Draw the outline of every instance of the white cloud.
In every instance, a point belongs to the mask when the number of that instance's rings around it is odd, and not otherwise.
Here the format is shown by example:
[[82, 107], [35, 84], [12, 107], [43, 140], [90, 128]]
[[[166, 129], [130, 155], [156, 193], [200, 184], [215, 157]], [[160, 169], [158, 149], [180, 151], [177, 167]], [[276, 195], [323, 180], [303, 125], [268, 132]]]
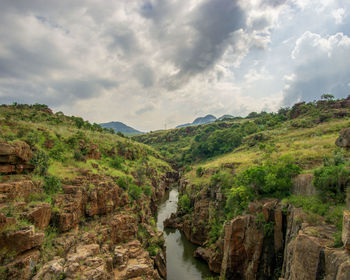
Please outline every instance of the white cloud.
[[[330, 1], [302, 0], [194, 0], [185, 1], [175, 0], [124, 0], [116, 1], [100, 0], [53, 1], [31, 0], [1, 0], [0, 5], [0, 103], [11, 103], [15, 101], [26, 103], [45, 103], [68, 114], [81, 115], [93, 122], [122, 121], [144, 130], [160, 128], [167, 122], [169, 126], [189, 121], [200, 114], [246, 114], [251, 110], [258, 111], [264, 108], [277, 108], [286, 82], [290, 89], [300, 80], [301, 69], [306, 61], [314, 66], [316, 61], [337, 61], [334, 65], [330, 63], [327, 67], [338, 69], [348, 55], [348, 45], [346, 33], [326, 37], [327, 32], [335, 34], [341, 26], [345, 26], [348, 20], [345, 16], [348, 6]], [[295, 71], [293, 81], [282, 77]], [[344, 23], [336, 26], [335, 21]]]
[[332, 16], [334, 17], [336, 24], [340, 24], [344, 22], [343, 21], [345, 14], [345, 9], [343, 8], [338, 8], [340, 9], [336, 9], [332, 11]]
[[342, 33], [337, 33], [330, 36], [324, 36], [307, 31], [296, 41], [296, 45], [292, 53], [296, 68], [294, 73], [286, 80], [284, 103], [288, 106], [299, 100], [311, 100], [319, 98], [325, 92], [331, 93], [338, 97], [345, 97], [348, 93], [348, 78], [350, 75], [350, 61], [345, 58], [350, 56], [350, 37]]

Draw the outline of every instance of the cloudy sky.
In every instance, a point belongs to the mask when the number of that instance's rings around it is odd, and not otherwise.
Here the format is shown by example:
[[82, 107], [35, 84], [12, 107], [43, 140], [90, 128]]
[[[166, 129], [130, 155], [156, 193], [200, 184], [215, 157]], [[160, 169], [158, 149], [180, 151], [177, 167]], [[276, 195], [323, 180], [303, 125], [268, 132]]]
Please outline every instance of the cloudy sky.
[[241, 115], [260, 110], [273, 111], [282, 106], [288, 106], [300, 100], [311, 101], [318, 98], [324, 93], [330, 93], [338, 97], [344, 97], [350, 94], [350, 1], [345, 0], [109, 0], [0, 0], [0, 103], [45, 103], [55, 110], [71, 115], [81, 116], [92, 122], [122, 121], [138, 129], [145, 131], [173, 127], [209, 113], [219, 116], [224, 114]]

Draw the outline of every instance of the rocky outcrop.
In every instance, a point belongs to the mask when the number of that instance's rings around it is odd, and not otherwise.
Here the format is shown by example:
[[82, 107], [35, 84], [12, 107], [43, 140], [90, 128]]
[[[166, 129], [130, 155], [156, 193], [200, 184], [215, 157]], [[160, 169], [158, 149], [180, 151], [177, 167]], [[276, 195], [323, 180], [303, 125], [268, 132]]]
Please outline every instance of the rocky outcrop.
[[140, 242], [136, 241], [132, 241], [123, 245], [117, 246], [114, 251], [115, 256], [114, 260], [115, 266], [114, 272], [114, 276], [116, 280], [133, 279], [139, 277], [142, 279], [161, 279], [157, 271], [154, 270], [153, 263], [150, 258], [148, 253], [142, 248]]
[[346, 250], [349, 252], [350, 252], [350, 211], [346, 210], [345, 210], [343, 214], [343, 220], [342, 237], [342, 241]]
[[118, 243], [128, 241], [135, 238], [136, 236], [137, 230], [136, 221], [135, 217], [134, 217], [130, 215], [126, 215], [120, 214], [122, 215], [115, 215], [111, 221], [111, 239], [114, 243]]
[[340, 147], [349, 148], [350, 146], [350, 128], [346, 128], [342, 130], [339, 137], [337, 139], [335, 143], [336, 145]]
[[221, 270], [222, 258], [222, 253], [223, 243], [221, 239], [216, 245], [216, 250], [215, 250], [208, 248], [198, 247], [194, 253], [194, 257], [203, 259], [204, 260], [208, 263], [209, 269], [214, 272], [219, 274]]
[[34, 193], [39, 191], [39, 187], [33, 181], [29, 180], [22, 180], [22, 181], [3, 183], [0, 184], [0, 203], [8, 202], [13, 200], [18, 197], [21, 197], [25, 199], [29, 197], [30, 194]]
[[44, 233], [40, 232], [36, 232], [34, 226], [29, 226], [21, 229], [2, 232], [0, 236], [0, 247], [3, 253], [15, 252], [16, 256], [23, 252], [27, 251], [31, 249], [40, 247], [44, 239]]
[[[256, 202], [250, 202], [247, 213], [233, 219], [225, 224], [224, 231], [221, 238], [209, 247], [200, 247], [196, 250], [194, 255], [203, 259], [207, 262], [211, 270], [220, 274], [222, 279], [280, 279], [315, 279], [347, 279], [349, 273], [349, 253], [342, 248], [334, 248], [334, 234], [338, 231], [335, 227], [322, 222], [322, 218], [314, 225], [308, 214], [304, 213], [300, 208], [281, 204], [277, 199], [269, 199]], [[346, 249], [350, 239], [349, 212], [345, 210], [343, 225], [343, 241]], [[166, 220], [165, 225], [182, 229], [185, 223], [181, 220], [190, 218], [185, 216], [180, 217], [173, 215], [170, 219]], [[300, 178], [305, 182], [312, 182], [311, 178]]]
[[28, 213], [24, 214], [25, 217], [30, 221], [39, 229], [45, 229], [49, 224], [51, 217], [51, 213], [52, 213], [50, 204], [46, 203], [39, 203], [41, 204], [31, 205], [29, 207]]
[[32, 152], [28, 144], [22, 141], [17, 141], [13, 143], [8, 143], [0, 142], [0, 174], [21, 173], [26, 170], [32, 170], [33, 168], [29, 162], [32, 157]]

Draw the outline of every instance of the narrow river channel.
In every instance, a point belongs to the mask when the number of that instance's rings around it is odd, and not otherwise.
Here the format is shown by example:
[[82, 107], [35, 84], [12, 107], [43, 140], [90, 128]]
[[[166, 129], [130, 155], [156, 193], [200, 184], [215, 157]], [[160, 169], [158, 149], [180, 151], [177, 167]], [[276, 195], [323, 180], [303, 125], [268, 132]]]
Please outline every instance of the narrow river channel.
[[166, 196], [164, 200], [159, 207], [157, 219], [157, 229], [164, 232], [166, 248], [167, 264], [167, 280], [198, 280], [205, 279], [206, 277], [215, 276], [210, 271], [207, 265], [204, 261], [194, 258], [193, 254], [197, 246], [188, 241], [183, 234], [177, 229], [164, 229], [163, 221], [169, 217], [173, 213], [177, 211], [178, 191], [175, 187]]

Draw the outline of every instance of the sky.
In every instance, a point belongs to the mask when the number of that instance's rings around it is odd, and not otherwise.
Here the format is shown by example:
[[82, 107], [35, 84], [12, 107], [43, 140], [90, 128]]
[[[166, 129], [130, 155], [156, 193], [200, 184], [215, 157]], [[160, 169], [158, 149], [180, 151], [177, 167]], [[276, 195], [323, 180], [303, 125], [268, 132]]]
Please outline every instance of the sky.
[[122, 0], [115, 1], [104, 0], [0, 0], [0, 103], [40, 103], [49, 105], [55, 112], [61, 111], [68, 115], [80, 116], [92, 122], [121, 121], [142, 131], [170, 128], [183, 123], [191, 122], [197, 117], [212, 114], [218, 117], [225, 114], [244, 116], [253, 111], [276, 111], [281, 107], [290, 106], [299, 101], [313, 101], [326, 92], [342, 99], [350, 94], [350, 1], [346, 0]]

